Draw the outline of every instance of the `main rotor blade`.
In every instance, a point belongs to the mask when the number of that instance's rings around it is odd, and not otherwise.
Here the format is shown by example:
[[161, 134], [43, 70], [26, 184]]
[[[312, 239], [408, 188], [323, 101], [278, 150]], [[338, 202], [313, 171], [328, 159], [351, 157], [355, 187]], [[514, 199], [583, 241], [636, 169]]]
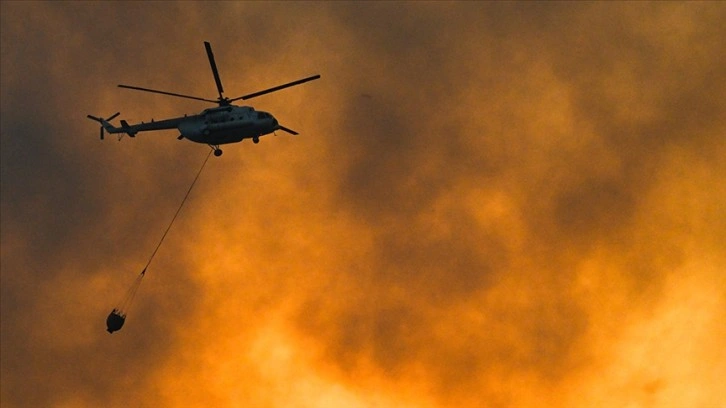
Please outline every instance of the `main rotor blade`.
[[119, 84], [118, 87], [128, 89], [144, 91], [154, 93], [162, 94], [172, 96], [203, 101], [215, 103], [219, 102], [215, 100], [206, 99], [198, 97], [168, 92], [138, 87]]
[[223, 98], [222, 93], [223, 93], [223, 89], [221, 81], [212, 51], [210, 43], [205, 41], [205, 47], [216, 84], [219, 94], [220, 98]]
[[290, 87], [314, 80], [319, 79], [321, 75], [316, 75], [295, 81], [257, 92], [228, 100], [232, 102], [240, 99], [245, 100], [270, 93]]
[[299, 133], [293, 130], [280, 125], [278, 125], [278, 127], [279, 129], [284, 131], [293, 135], [299, 135]]

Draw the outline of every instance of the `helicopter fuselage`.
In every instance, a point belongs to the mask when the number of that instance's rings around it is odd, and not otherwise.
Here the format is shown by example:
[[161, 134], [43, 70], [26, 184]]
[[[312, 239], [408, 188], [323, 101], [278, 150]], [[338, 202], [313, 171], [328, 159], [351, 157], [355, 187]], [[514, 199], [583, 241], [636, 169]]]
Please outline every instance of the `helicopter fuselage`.
[[239, 142], [247, 138], [255, 140], [261, 136], [272, 133], [278, 129], [278, 122], [272, 115], [266, 112], [256, 110], [247, 106], [236, 106], [230, 105], [206, 109], [198, 115], [188, 116], [181, 119], [177, 127], [182, 137], [194, 142], [212, 145], [218, 145]]

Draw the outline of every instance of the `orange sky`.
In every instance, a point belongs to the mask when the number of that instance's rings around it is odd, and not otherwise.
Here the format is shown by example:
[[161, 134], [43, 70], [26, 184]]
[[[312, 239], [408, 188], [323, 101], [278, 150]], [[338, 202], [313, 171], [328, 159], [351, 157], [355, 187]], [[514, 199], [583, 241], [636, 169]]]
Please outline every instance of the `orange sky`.
[[[726, 274], [726, 116], [723, 3], [246, 3], [60, 3], [2, 2], [1, 7], [1, 342], [1, 407], [563, 407], [725, 407]], [[322, 79], [250, 101], [255, 108], [271, 112], [284, 125], [301, 133], [224, 146], [224, 156], [212, 157], [147, 274], [124, 329], [106, 334], [104, 320], [145, 264], [208, 151], [206, 146], [177, 140], [175, 132], [146, 133], [132, 139], [98, 141], [98, 127], [84, 116], [120, 114], [131, 123], [199, 112], [210, 104], [116, 88], [121, 83], [211, 98], [217, 97], [202, 41], [211, 41], [227, 97], [234, 97], [318, 73]]]

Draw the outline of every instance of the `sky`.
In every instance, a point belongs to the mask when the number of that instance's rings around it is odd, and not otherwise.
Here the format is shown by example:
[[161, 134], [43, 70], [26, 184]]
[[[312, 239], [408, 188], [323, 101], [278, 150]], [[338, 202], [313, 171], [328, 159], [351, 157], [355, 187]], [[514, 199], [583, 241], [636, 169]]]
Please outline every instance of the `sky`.
[[[5, 408], [42, 407], [566, 407], [724, 407], [726, 287], [726, 58], [726, 4], [719, 2], [198, 2], [4, 2], [0, 4], [1, 182], [0, 404]], [[281, 134], [224, 146], [224, 155], [210, 160], [148, 270], [122, 330], [109, 336], [104, 320], [142, 270], [210, 149], [206, 145], [176, 140], [177, 131], [138, 134], [136, 138], [98, 140], [98, 125], [85, 117], [117, 113], [131, 123], [198, 113], [211, 104], [117, 88], [126, 84], [215, 99], [217, 94], [202, 42], [211, 42], [226, 96], [235, 97], [319, 73], [322, 79], [247, 101], [301, 135]]]

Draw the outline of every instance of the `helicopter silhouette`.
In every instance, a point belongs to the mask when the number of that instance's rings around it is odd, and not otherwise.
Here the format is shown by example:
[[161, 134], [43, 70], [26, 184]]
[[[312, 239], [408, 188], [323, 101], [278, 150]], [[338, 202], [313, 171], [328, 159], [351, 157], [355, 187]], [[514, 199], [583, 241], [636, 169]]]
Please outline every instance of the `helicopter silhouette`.
[[121, 127], [114, 126], [109, 122], [120, 115], [120, 111], [105, 119], [89, 115], [87, 117], [101, 124], [100, 139], [104, 140], [104, 131], [113, 134], [124, 134], [134, 138], [138, 132], [177, 129], [180, 133], [178, 140], [187, 139], [193, 142], [209, 145], [213, 150], [215, 156], [222, 156], [220, 145], [240, 142], [245, 139], [250, 139], [257, 144], [261, 136], [271, 134], [279, 130], [298, 136], [296, 131], [280, 125], [275, 117], [267, 112], [256, 110], [249, 106], [239, 106], [231, 104], [238, 100], [247, 100], [320, 78], [319, 74], [231, 99], [223, 96], [223, 88], [210, 43], [205, 41], [204, 44], [219, 95], [216, 100], [127, 85], [118, 85], [118, 87], [214, 103], [218, 104], [218, 107], [209, 108], [196, 115], [186, 115], [179, 117], [130, 125], [124, 120], [120, 121]]

